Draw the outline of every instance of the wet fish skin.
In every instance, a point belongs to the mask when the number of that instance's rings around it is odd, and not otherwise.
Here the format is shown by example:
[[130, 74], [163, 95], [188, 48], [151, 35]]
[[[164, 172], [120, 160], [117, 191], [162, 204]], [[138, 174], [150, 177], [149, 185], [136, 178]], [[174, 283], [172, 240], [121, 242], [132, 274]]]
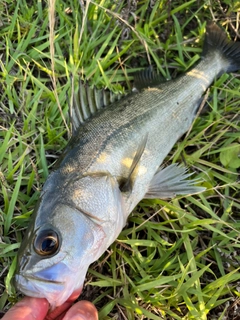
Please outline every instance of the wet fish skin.
[[[17, 287], [24, 293], [31, 296], [44, 297], [49, 301], [53, 308], [67, 300], [72, 293], [82, 287], [89, 264], [98, 259], [107, 248], [117, 237], [126, 223], [127, 217], [140, 200], [144, 198], [172, 196], [177, 193], [188, 193], [197, 191], [196, 187], [185, 181], [185, 171], [175, 165], [162, 171], [158, 169], [175, 143], [191, 126], [203, 94], [218, 75], [240, 69], [240, 43], [228, 42], [221, 29], [214, 24], [209, 24], [202, 58], [196, 66], [178, 79], [157, 85], [147, 86], [138, 93], [133, 93], [116, 102], [88, 119], [77, 129], [76, 120], [74, 134], [69, 143], [46, 182], [35, 210], [24, 240], [19, 251], [16, 278]], [[44, 256], [35, 248], [39, 246], [46, 251]]]

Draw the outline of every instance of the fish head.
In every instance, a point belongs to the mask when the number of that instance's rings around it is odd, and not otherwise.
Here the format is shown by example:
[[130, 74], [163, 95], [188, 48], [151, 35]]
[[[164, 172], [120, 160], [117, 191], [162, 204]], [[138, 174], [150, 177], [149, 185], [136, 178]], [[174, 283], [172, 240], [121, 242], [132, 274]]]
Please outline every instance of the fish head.
[[[93, 261], [97, 260], [118, 235], [122, 229], [125, 223], [124, 212], [119, 190], [115, 180], [103, 175], [101, 176], [92, 176], [84, 177], [69, 184], [67, 190], [54, 198], [52, 192], [46, 192], [40, 199], [35, 209], [32, 219], [18, 253], [17, 269], [15, 277], [16, 286], [22, 292], [27, 295], [47, 299], [51, 305], [51, 309], [61, 305], [77, 292], [81, 293], [88, 267]], [[46, 195], [51, 193], [51, 197]]]
[[91, 226], [85, 222], [84, 217], [79, 216], [79, 212], [68, 206], [61, 204], [56, 207], [59, 219], [53, 219], [52, 223], [48, 222], [36, 227], [33, 223], [27, 232], [18, 254], [18, 267], [15, 278], [17, 287], [25, 294], [29, 296], [39, 297], [47, 299], [53, 308], [63, 303], [76, 291], [81, 291], [89, 264], [93, 261], [92, 256], [94, 252], [93, 248], [102, 236], [101, 230], [98, 232], [92, 231]]

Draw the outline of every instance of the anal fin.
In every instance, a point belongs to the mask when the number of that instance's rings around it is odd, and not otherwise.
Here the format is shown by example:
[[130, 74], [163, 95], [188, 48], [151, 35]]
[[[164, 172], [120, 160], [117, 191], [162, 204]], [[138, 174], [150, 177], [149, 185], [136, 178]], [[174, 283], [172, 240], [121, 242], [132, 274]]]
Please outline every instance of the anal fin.
[[177, 164], [172, 164], [164, 169], [161, 168], [157, 171], [152, 180], [149, 187], [147, 192], [144, 197], [144, 198], [148, 199], [152, 199], [161, 198], [161, 199], [172, 198], [178, 194], [181, 195], [192, 194], [202, 192], [206, 189], [203, 187], [194, 186], [193, 184], [197, 182], [197, 179], [193, 180], [185, 180], [193, 173], [187, 173], [187, 167], [178, 166]]

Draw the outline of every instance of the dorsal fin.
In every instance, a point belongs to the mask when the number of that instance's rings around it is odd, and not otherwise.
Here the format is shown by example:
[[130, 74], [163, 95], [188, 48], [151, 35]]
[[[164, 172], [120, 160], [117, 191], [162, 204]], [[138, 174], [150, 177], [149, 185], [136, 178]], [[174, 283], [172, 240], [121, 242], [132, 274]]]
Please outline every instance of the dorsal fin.
[[119, 188], [121, 191], [122, 192], [127, 192], [132, 190], [133, 180], [132, 182], [132, 177], [137, 165], [139, 165], [138, 164], [145, 149], [147, 141], [148, 135], [147, 133], [144, 138], [138, 147], [138, 148], [133, 159], [131, 166], [129, 170], [129, 174], [127, 178], [120, 184]]
[[141, 91], [142, 89], [150, 87], [153, 87], [162, 83], [166, 82], [166, 81], [163, 77], [163, 76], [157, 74], [154, 70], [152, 66], [149, 66], [149, 67], [136, 73], [134, 77], [134, 83], [133, 90]]
[[88, 119], [95, 114], [101, 109], [107, 106], [116, 101], [120, 100], [123, 95], [119, 93], [116, 94], [109, 90], [103, 89], [97, 89], [96, 87], [87, 85], [83, 81], [79, 80], [79, 87], [77, 93], [73, 93], [72, 96], [71, 102], [69, 107], [70, 111], [70, 117], [72, 125], [72, 135], [75, 135], [79, 127]]

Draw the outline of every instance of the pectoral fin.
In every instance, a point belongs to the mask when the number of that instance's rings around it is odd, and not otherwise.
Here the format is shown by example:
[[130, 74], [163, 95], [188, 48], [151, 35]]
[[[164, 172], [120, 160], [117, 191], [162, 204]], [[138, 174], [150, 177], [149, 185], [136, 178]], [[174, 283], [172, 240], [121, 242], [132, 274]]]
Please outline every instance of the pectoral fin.
[[191, 194], [205, 191], [205, 188], [192, 185], [198, 180], [185, 180], [193, 173], [186, 173], [188, 168], [179, 166], [177, 164], [173, 164], [163, 169], [161, 167], [155, 175], [152, 180], [149, 187], [147, 192], [144, 197], [145, 198], [154, 199], [159, 198], [164, 199], [168, 198], [172, 198], [178, 194]]
[[132, 190], [133, 181], [132, 176], [133, 178], [133, 174], [138, 164], [145, 149], [147, 141], [148, 135], [147, 133], [146, 135], [140, 144], [136, 152], [134, 157], [130, 168], [128, 177], [121, 182], [119, 188], [121, 191], [122, 192], [127, 192]]

